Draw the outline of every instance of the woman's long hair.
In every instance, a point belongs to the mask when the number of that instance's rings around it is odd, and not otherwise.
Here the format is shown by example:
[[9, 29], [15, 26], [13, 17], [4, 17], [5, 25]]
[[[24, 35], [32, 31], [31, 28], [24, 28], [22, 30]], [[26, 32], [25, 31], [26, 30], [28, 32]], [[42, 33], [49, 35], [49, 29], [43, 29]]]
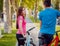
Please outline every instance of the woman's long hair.
[[16, 29], [20, 28], [18, 26], [18, 18], [19, 16], [23, 16], [24, 19], [24, 17], [22, 11], [23, 11], [23, 7], [19, 7], [17, 14], [17, 18], [16, 25]]

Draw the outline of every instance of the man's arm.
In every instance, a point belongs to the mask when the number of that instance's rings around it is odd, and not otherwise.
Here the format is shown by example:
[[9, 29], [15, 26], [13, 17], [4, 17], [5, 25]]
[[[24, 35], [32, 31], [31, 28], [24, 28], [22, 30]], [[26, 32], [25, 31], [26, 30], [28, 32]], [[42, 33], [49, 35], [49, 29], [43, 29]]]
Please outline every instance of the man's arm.
[[57, 17], [60, 18], [60, 11], [57, 11]]
[[40, 26], [41, 28], [42, 23], [42, 19], [41, 12], [39, 14]]

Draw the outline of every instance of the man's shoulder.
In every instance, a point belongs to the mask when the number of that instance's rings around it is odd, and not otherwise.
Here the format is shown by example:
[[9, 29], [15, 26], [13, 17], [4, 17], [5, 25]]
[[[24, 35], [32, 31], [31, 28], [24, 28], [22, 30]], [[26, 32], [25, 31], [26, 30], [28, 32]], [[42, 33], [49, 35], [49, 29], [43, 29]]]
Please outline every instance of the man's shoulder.
[[51, 9], [51, 10], [56, 12], [57, 11], [59, 10], [52, 8]]
[[[38, 13], [40, 14], [44, 13], [48, 10], [44, 9], [43, 10]], [[53, 8], [50, 8], [51, 12], [52, 11], [56, 12], [59, 11]]]

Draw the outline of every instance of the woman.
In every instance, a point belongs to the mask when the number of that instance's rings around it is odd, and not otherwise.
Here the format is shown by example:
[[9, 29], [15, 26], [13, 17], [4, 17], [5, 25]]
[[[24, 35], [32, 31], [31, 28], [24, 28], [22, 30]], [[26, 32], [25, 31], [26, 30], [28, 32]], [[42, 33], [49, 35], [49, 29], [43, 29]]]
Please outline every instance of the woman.
[[18, 9], [17, 16], [17, 27], [16, 25], [17, 29], [16, 37], [18, 41], [18, 46], [23, 45], [24, 46], [24, 42], [25, 44], [24, 40], [20, 40], [20, 38], [24, 38], [26, 34], [26, 25], [25, 16], [25, 12], [23, 7], [21, 7]]

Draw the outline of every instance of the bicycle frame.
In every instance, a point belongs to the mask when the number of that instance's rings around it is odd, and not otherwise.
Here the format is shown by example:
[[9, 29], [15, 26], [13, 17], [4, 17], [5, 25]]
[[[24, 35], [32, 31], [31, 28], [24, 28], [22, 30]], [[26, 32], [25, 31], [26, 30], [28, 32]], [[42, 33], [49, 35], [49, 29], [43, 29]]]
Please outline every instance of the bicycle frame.
[[56, 36], [51, 42], [48, 46], [52, 46], [50, 45], [55, 41], [56, 41], [54, 46], [58, 46], [58, 44], [60, 41], [58, 36], [58, 32], [60, 32], [60, 31], [57, 31], [56, 34]]
[[27, 40], [27, 46], [30, 46], [30, 35], [28, 35]]
[[33, 46], [35, 46], [35, 43], [34, 45], [32, 38], [30, 36], [30, 32], [28, 32], [35, 28], [36, 27], [34, 27], [32, 28], [31, 29], [27, 31], [28, 36], [26, 41], [27, 43], [27, 45], [25, 46], [30, 46], [31, 43]]

